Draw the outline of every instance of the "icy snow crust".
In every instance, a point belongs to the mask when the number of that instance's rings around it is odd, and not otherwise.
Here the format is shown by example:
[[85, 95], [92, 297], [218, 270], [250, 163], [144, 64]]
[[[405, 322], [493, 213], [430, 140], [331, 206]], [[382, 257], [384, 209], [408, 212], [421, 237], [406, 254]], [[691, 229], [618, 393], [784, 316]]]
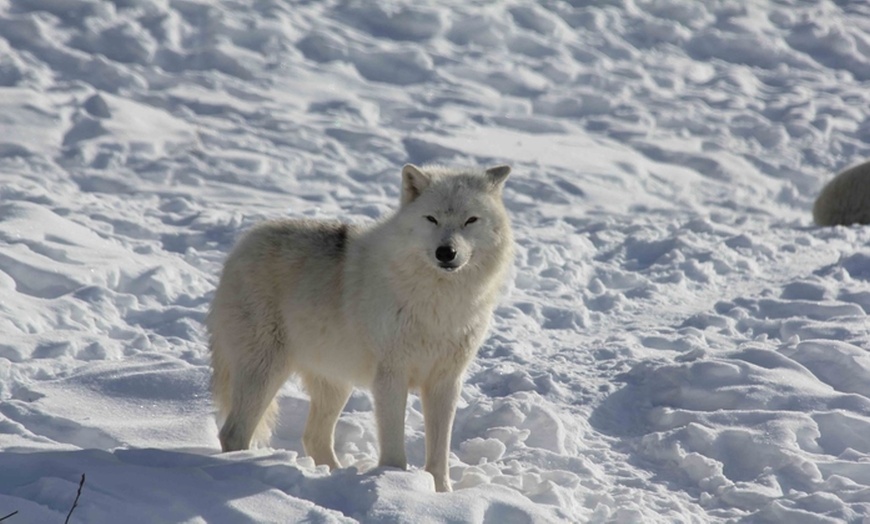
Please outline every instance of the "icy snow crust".
[[[870, 228], [814, 228], [809, 213], [818, 190], [839, 170], [870, 158], [870, 9], [864, 2], [698, 2], [691, 0], [580, 2], [325, 2], [166, 0], [1, 0], [0, 19], [0, 517], [17, 510], [13, 523], [63, 522], [83, 472], [88, 476], [73, 522], [595, 522], [862, 522], [870, 510]], [[424, 450], [420, 402], [413, 397], [407, 415], [410, 472], [379, 471], [371, 403], [366, 393], [354, 393], [337, 428], [337, 452], [345, 468], [329, 474], [300, 453], [308, 400], [294, 381], [280, 392], [281, 421], [271, 448], [219, 455], [208, 385], [208, 357], [203, 322], [222, 262], [240, 232], [260, 220], [280, 216], [339, 217], [362, 224], [391, 211], [398, 201], [400, 165], [407, 163], [513, 164], [506, 195], [519, 243], [513, 282], [496, 314], [492, 332], [469, 371], [456, 420], [450, 472], [457, 492], [436, 495], [422, 466]]]

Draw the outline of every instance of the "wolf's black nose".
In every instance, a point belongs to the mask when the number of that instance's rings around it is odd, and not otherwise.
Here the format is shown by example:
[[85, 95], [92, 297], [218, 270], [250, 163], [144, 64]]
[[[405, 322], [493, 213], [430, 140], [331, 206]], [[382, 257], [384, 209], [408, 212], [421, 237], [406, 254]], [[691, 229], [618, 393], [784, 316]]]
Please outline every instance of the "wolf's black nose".
[[447, 263], [453, 261], [456, 256], [456, 251], [453, 247], [444, 245], [446, 246], [439, 246], [436, 250], [435, 254], [438, 261], [443, 263]]

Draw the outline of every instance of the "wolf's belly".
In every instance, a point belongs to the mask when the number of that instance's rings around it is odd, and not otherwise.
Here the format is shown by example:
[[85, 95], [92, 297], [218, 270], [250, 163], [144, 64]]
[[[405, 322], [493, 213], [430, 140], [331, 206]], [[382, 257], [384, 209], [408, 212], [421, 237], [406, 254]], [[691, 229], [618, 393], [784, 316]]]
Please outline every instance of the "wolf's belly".
[[297, 307], [286, 310], [284, 315], [287, 338], [287, 348], [294, 368], [301, 372], [315, 374], [330, 380], [358, 385], [369, 385], [374, 375], [374, 358], [359, 338], [354, 336], [344, 320], [340, 310], [328, 307], [315, 310], [307, 308], [301, 309]]

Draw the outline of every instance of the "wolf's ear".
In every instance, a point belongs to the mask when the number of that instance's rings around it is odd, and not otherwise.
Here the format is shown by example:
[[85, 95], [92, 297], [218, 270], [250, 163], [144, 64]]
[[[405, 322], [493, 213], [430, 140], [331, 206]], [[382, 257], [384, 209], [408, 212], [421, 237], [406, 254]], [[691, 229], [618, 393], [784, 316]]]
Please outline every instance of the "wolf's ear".
[[494, 188], [501, 188], [511, 171], [511, 167], [507, 165], [498, 165], [487, 169], [485, 171], [487, 178]]
[[402, 190], [401, 205], [404, 206], [414, 201], [429, 185], [431, 181], [431, 176], [423, 171], [418, 167], [412, 164], [405, 164], [402, 170]]

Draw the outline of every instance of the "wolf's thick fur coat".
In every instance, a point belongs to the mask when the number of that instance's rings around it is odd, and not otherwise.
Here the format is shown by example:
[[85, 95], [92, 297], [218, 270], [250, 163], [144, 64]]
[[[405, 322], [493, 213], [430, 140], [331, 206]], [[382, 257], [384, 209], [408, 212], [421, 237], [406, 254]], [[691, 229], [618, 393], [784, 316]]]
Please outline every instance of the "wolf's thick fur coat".
[[426, 469], [433, 475], [437, 491], [450, 491], [448, 464], [452, 426], [463, 373], [485, 337], [496, 302], [512, 262], [513, 242], [509, 220], [502, 202], [502, 188], [511, 168], [500, 166], [488, 169], [452, 169], [439, 166], [418, 167], [409, 164], [402, 169], [402, 205], [396, 213], [369, 227], [308, 220], [274, 220], [255, 227], [242, 238], [227, 259], [208, 318], [213, 372], [212, 387], [222, 426], [219, 435], [223, 451], [247, 449], [253, 440], [268, 441], [276, 415], [275, 394], [292, 373], [299, 376], [312, 400], [303, 435], [303, 447], [316, 463], [338, 468], [333, 435], [337, 419], [354, 386], [370, 388], [374, 400], [380, 450], [379, 465], [406, 468], [404, 425], [408, 389], [420, 390], [425, 423]]

